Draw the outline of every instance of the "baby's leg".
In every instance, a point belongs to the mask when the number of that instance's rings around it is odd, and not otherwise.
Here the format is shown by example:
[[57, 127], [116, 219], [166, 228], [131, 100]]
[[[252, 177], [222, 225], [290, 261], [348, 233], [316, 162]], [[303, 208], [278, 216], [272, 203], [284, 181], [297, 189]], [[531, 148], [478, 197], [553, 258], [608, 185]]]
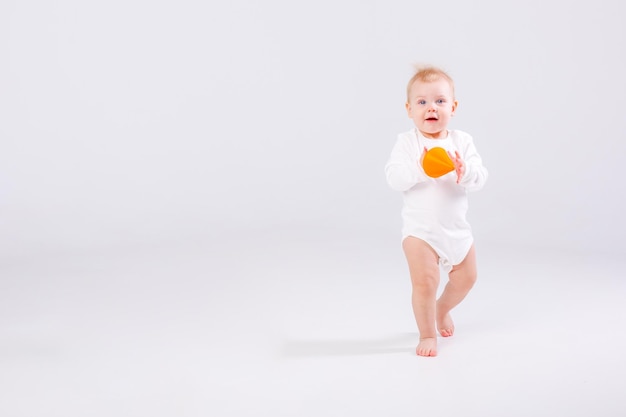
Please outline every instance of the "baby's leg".
[[443, 337], [453, 336], [454, 330], [454, 325], [449, 312], [463, 300], [473, 286], [476, 280], [477, 274], [475, 250], [473, 244], [465, 259], [459, 264], [454, 266], [449, 274], [449, 280], [442, 294], [437, 302], [437, 310], [436, 317], [438, 330]]
[[406, 237], [402, 245], [408, 263], [412, 286], [412, 305], [415, 318], [420, 334], [420, 342], [415, 350], [418, 356], [437, 356], [437, 339], [435, 323], [436, 307], [436, 295], [439, 282], [439, 271], [438, 256], [431, 246], [422, 240], [414, 237]]

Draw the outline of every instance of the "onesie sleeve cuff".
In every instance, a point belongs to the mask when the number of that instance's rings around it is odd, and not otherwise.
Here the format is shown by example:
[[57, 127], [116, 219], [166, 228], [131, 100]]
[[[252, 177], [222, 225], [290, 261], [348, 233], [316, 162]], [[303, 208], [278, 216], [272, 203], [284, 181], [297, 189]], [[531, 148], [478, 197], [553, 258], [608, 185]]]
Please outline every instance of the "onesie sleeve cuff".
[[486, 169], [482, 166], [477, 166], [473, 164], [466, 164], [465, 172], [459, 184], [464, 187], [469, 191], [476, 191], [481, 189], [484, 185], [488, 177], [488, 173]]
[[385, 168], [387, 181], [391, 188], [397, 191], [406, 191], [418, 183], [426, 180], [426, 175], [416, 162], [412, 164], [401, 164], [390, 162]]

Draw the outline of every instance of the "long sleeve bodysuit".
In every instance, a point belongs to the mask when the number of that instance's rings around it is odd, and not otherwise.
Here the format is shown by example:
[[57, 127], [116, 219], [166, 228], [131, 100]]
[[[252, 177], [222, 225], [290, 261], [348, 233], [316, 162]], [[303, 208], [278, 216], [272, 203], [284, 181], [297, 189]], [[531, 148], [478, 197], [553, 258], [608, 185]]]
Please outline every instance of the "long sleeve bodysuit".
[[[466, 219], [468, 205], [467, 192], [481, 189], [488, 178], [488, 174], [469, 134], [458, 130], [450, 130], [446, 139], [430, 139], [423, 136], [418, 130], [414, 129], [399, 135], [385, 168], [386, 179], [392, 189], [403, 192], [403, 203], [402, 216], [403, 222], [402, 239], [411, 236], [424, 240], [436, 251], [445, 270], [450, 271], [453, 266], [462, 262], [472, 246], [473, 238], [470, 225]], [[419, 162], [424, 148], [429, 149], [438, 146], [452, 152], [458, 151], [465, 164], [465, 172], [459, 184], [456, 183], [457, 176], [455, 170], [436, 179], [427, 176]]]

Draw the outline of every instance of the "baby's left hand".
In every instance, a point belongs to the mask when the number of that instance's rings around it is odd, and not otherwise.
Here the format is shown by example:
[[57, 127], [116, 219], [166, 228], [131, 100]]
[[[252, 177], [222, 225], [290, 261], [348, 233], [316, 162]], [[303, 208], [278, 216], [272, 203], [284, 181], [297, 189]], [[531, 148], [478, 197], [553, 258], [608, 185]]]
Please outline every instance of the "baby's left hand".
[[453, 162], [455, 167], [455, 169], [457, 176], [457, 184], [459, 184], [465, 172], [465, 167], [464, 162], [460, 155], [458, 151], [455, 151], [455, 153], [453, 156], [448, 150], [448, 154], [450, 158]]

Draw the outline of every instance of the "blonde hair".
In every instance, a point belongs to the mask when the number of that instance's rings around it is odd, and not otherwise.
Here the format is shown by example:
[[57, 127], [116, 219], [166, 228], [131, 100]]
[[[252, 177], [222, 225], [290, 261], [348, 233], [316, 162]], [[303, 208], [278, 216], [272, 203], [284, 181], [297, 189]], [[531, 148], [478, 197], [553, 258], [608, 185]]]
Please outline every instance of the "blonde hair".
[[410, 99], [410, 94], [413, 84], [418, 81], [425, 82], [433, 82], [442, 79], [444, 79], [449, 82], [450, 86], [451, 86], [453, 98], [454, 98], [454, 83], [453, 79], [449, 76], [447, 72], [440, 68], [433, 66], [416, 66], [414, 74], [409, 81], [407, 87], [407, 103]]

